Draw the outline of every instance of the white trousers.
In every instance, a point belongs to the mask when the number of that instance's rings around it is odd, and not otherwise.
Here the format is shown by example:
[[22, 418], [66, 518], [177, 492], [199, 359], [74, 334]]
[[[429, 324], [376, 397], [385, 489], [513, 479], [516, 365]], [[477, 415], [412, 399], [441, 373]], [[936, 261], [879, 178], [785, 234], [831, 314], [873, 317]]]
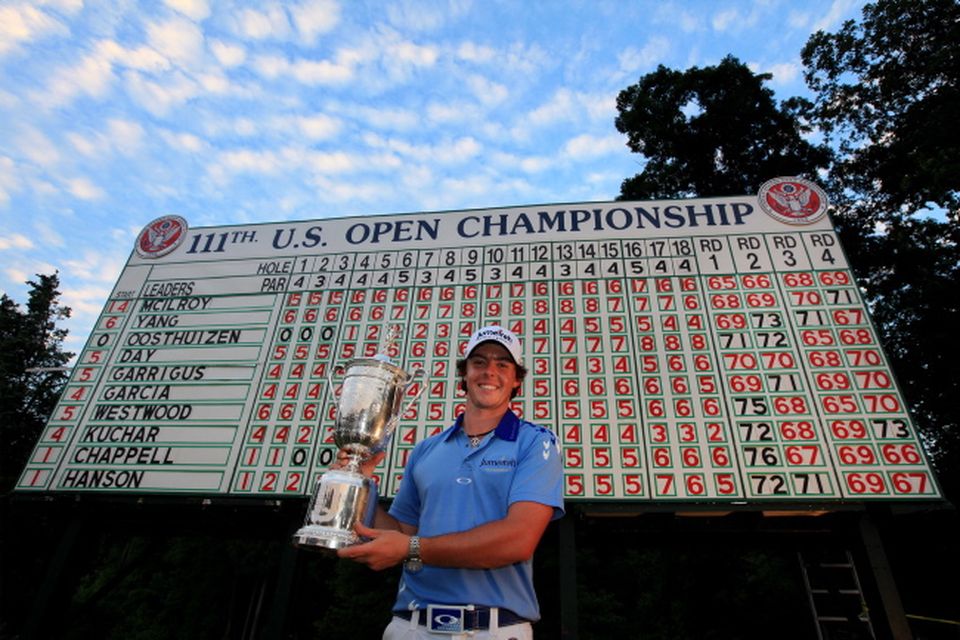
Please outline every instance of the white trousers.
[[533, 640], [532, 625], [528, 622], [502, 627], [498, 625], [492, 612], [490, 629], [471, 631], [458, 634], [438, 633], [432, 633], [424, 626], [419, 624], [421, 611], [414, 611], [410, 621], [394, 616], [385, 630], [383, 636], [383, 640]]

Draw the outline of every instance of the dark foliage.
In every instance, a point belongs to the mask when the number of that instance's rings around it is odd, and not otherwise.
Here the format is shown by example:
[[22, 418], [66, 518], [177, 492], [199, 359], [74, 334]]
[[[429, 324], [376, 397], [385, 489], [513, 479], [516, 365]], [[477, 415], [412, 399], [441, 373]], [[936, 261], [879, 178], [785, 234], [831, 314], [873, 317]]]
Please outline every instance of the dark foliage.
[[814, 175], [817, 169], [825, 167], [830, 155], [826, 147], [813, 145], [802, 137], [805, 127], [788, 106], [778, 106], [764, 83], [772, 77], [768, 74], [755, 74], [734, 57], [728, 56], [718, 66], [690, 69], [682, 73], [662, 66], [619, 94], [617, 100], [618, 116], [615, 122], [618, 131], [627, 135], [629, 149], [644, 156], [646, 163], [641, 173], [622, 182], [620, 199], [651, 199], [697, 196], [737, 195], [752, 192], [769, 178], [782, 175]]
[[27, 281], [31, 288], [26, 310], [21, 310], [20, 306], [5, 294], [0, 297], [0, 422], [2, 426], [0, 448], [0, 490], [6, 491], [11, 489], [39, 438], [45, 424], [54, 408], [69, 375], [63, 368], [73, 355], [62, 348], [68, 330], [56, 326], [57, 321], [70, 317], [71, 310], [59, 303], [59, 279], [56, 273], [52, 275], [38, 275], [38, 281]]

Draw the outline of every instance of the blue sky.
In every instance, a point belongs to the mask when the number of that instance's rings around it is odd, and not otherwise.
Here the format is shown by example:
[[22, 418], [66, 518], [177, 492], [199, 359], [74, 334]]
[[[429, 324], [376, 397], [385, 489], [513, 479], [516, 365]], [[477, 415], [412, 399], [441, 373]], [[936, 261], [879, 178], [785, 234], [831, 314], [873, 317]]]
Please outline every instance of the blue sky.
[[641, 157], [631, 154], [614, 126], [616, 94], [661, 64], [678, 70], [715, 64], [728, 53], [773, 78], [769, 84], [779, 100], [805, 93], [799, 52], [811, 33], [860, 16], [862, 0], [575, 1], [517, 0], [358, 1], [68, 0], [33, 1], [1, 0], [0, 5], [0, 291], [25, 304], [28, 278], [59, 269], [64, 303], [73, 308], [67, 349], [79, 352], [143, 225], [164, 214], [181, 214], [192, 227], [369, 214], [614, 199], [623, 179], [641, 170]]

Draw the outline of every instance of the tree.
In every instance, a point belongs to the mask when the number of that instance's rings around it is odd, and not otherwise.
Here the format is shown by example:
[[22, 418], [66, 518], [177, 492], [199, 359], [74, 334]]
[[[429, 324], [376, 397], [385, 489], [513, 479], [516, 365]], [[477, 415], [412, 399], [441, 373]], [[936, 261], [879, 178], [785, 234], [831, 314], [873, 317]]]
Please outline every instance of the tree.
[[761, 184], [772, 177], [784, 175], [802, 175], [813, 177], [817, 170], [826, 166], [830, 155], [826, 147], [814, 145], [803, 138], [807, 126], [795, 115], [793, 102], [778, 106], [773, 99], [773, 92], [763, 84], [773, 76], [769, 74], [755, 74], [733, 56], [727, 56], [716, 66], [678, 72], [662, 66], [619, 94], [617, 100], [618, 117], [615, 122], [618, 131], [627, 135], [629, 149], [646, 157], [646, 163], [641, 173], [622, 182], [620, 199], [649, 199], [694, 196], [738, 195], [756, 191]]
[[802, 50], [806, 81], [816, 98], [805, 111], [823, 133], [835, 142], [841, 154], [831, 171], [840, 188], [852, 190], [857, 216], [869, 223], [900, 220], [932, 203], [946, 210], [947, 217], [956, 223], [960, 212], [960, 129], [956, 124], [956, 115], [960, 110], [960, 56], [956, 45], [960, 40], [960, 5], [954, 0], [885, 0], [864, 6], [861, 24], [849, 19], [836, 34], [816, 32]]
[[960, 111], [960, 5], [954, 0], [884, 0], [864, 6], [862, 22], [848, 21], [834, 34], [819, 32], [810, 37], [802, 52], [807, 83], [816, 97], [800, 109], [839, 151], [830, 170], [831, 198], [838, 209], [835, 218], [859, 281], [865, 289], [877, 329], [931, 453], [947, 496], [960, 497], [960, 362], [960, 345], [955, 332], [960, 320], [960, 231], [960, 129], [954, 120]]
[[59, 275], [52, 275], [38, 275], [38, 281], [27, 281], [31, 288], [25, 313], [6, 293], [0, 297], [0, 439], [0, 486], [5, 490], [12, 487], [37, 442], [67, 380], [68, 374], [63, 368], [74, 354], [63, 351], [63, 343], [68, 330], [56, 326], [57, 321], [70, 317], [70, 308], [59, 304]]

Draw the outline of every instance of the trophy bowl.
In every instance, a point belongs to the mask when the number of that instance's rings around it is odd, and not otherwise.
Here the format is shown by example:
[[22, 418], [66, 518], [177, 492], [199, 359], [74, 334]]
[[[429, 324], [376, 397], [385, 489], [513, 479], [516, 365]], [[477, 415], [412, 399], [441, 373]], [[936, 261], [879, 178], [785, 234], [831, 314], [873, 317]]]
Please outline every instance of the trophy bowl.
[[[370, 526], [374, 520], [377, 494], [375, 482], [359, 473], [363, 461], [387, 448], [392, 434], [401, 417], [416, 401], [425, 389], [422, 385], [406, 407], [401, 409], [403, 398], [425, 372], [421, 367], [411, 374], [379, 355], [375, 357], [351, 360], [341, 368], [346, 370], [338, 398], [334, 432], [335, 445], [349, 454], [349, 462], [341, 469], [328, 470], [320, 478], [308, 509], [304, 525], [293, 535], [293, 544], [299, 547], [318, 550], [335, 550], [361, 541], [354, 528], [358, 521]], [[329, 383], [331, 395], [334, 389], [332, 379]]]

